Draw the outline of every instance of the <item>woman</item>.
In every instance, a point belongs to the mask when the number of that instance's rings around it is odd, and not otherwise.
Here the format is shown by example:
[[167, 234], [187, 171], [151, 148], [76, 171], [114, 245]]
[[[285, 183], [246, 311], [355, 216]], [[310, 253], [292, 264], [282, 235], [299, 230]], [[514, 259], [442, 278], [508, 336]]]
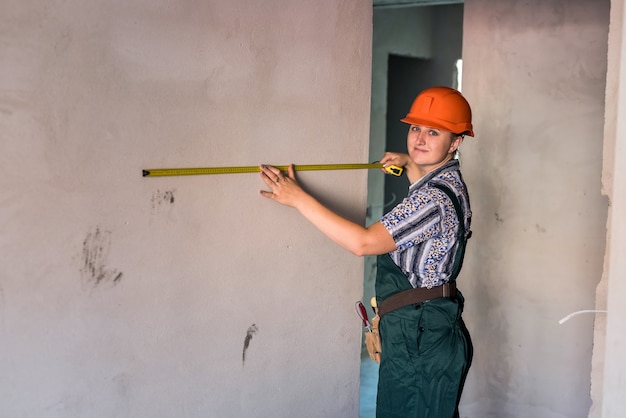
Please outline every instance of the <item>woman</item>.
[[386, 153], [379, 162], [404, 168], [410, 182], [409, 195], [380, 220], [368, 227], [363, 227], [332, 212], [303, 190], [296, 182], [293, 166], [289, 166], [288, 177], [272, 166], [261, 166], [261, 177], [272, 191], [260, 191], [263, 196], [295, 208], [329, 238], [355, 255], [379, 255], [376, 282], [376, 296], [380, 318], [379, 329], [382, 339], [382, 346], [377, 399], [377, 417], [458, 418], [458, 406], [464, 382], [471, 363], [472, 343], [461, 317], [464, 299], [456, 289], [455, 280], [461, 267], [466, 240], [469, 236], [471, 217], [468, 193], [455, 155], [465, 135], [474, 136], [471, 120], [471, 109], [464, 97], [456, 90], [446, 87], [434, 87], [419, 93], [408, 114], [402, 121], [410, 125], [407, 137], [408, 154]]

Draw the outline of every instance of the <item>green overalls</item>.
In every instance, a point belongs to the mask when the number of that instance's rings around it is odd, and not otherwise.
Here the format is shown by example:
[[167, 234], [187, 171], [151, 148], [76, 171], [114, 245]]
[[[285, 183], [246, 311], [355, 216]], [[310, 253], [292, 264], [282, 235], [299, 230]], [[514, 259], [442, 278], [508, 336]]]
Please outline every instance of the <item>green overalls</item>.
[[[458, 406], [464, 383], [471, 364], [473, 349], [469, 333], [461, 317], [464, 299], [461, 293], [457, 291], [456, 299], [440, 298], [426, 302], [404, 306], [386, 314], [380, 319], [379, 330], [382, 341], [382, 349], [379, 375], [376, 418], [459, 418]], [[398, 292], [411, 289], [411, 285], [402, 271], [393, 261], [389, 254], [378, 256], [376, 283], [376, 296], [378, 303]], [[465, 241], [451, 279], [455, 280], [461, 266]], [[458, 215], [459, 211], [457, 202], [453, 199]]]
[[[409, 305], [388, 313], [381, 318], [379, 329], [382, 341], [381, 363], [380, 363], [376, 414], [377, 418], [449, 418], [458, 417], [458, 406], [464, 382], [471, 363], [472, 355], [472, 344], [469, 334], [461, 317], [463, 306], [463, 296], [457, 291], [457, 299], [441, 298], [414, 305]], [[410, 285], [406, 277], [387, 254], [379, 257], [376, 285], [377, 299], [383, 300], [397, 291], [409, 289]]]

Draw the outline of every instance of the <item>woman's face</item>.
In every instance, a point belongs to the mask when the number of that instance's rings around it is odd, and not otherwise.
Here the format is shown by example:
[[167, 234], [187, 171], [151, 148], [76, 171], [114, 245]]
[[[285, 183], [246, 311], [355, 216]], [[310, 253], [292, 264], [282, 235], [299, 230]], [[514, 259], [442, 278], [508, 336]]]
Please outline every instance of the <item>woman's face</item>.
[[444, 164], [452, 158], [456, 150], [463, 140], [462, 136], [458, 136], [447, 130], [419, 125], [411, 125], [407, 137], [407, 144], [408, 152], [411, 158], [424, 174], [433, 170]]

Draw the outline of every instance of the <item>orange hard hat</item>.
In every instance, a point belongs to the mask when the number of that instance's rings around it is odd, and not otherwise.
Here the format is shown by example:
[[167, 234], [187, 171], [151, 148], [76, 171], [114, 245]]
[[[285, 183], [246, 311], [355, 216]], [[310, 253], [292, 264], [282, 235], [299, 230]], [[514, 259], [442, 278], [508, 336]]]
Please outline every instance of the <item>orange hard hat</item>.
[[414, 101], [408, 114], [400, 121], [410, 124], [427, 126], [447, 130], [456, 134], [474, 136], [473, 128], [471, 123], [472, 115], [470, 105], [459, 91], [448, 87], [443, 87], [439, 86], [426, 89], [420, 93]]

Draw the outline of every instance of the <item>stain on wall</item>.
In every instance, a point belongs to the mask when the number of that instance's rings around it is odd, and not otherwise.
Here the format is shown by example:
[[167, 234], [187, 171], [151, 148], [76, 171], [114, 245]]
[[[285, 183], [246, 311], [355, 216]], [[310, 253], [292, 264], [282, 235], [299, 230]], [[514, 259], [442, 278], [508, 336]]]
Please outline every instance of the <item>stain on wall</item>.
[[245, 365], [246, 355], [246, 353], [249, 347], [250, 342], [253, 336], [258, 330], [257, 324], [253, 324], [248, 328], [244, 342], [242, 357], [242, 365]]
[[83, 242], [81, 274], [84, 280], [91, 282], [96, 286], [102, 282], [107, 282], [116, 284], [121, 280], [123, 273], [115, 269], [112, 269], [107, 266], [111, 247], [111, 232], [101, 230], [100, 227], [95, 227], [93, 231], [89, 232]]
[[155, 214], [159, 213], [164, 206], [170, 206], [174, 204], [175, 200], [175, 190], [167, 190], [163, 191], [157, 190], [152, 194], [151, 201], [152, 213]]

